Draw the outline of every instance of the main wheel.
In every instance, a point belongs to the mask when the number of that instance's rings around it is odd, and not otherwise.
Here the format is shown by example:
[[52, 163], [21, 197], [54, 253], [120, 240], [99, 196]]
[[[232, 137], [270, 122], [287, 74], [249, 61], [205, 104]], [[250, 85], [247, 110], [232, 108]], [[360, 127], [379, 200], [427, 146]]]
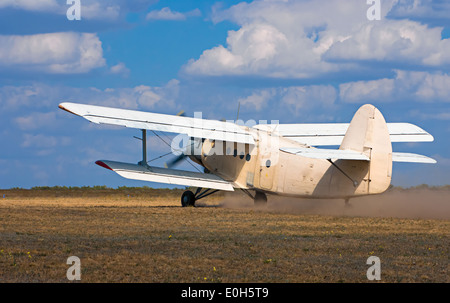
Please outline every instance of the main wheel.
[[181, 199], [181, 203], [182, 207], [186, 207], [193, 206], [191, 207], [195, 206], [195, 196], [193, 192], [191, 191], [186, 191], [182, 194]]
[[259, 207], [260, 206], [265, 206], [267, 203], [267, 198], [266, 194], [262, 192], [256, 191], [254, 201], [254, 205]]

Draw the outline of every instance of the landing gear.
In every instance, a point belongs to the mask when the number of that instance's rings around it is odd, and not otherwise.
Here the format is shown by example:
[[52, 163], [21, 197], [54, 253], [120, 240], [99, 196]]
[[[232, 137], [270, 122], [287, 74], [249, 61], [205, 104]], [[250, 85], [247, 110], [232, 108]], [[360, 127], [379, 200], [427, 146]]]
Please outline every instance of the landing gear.
[[244, 193], [252, 199], [254, 200], [254, 206], [259, 207], [263, 207], [267, 205], [267, 197], [265, 193], [256, 190], [255, 193], [255, 195], [253, 195], [246, 189], [241, 189]]
[[267, 198], [266, 194], [262, 192], [256, 191], [255, 194], [254, 201], [254, 205], [258, 207], [266, 206], [267, 204]]
[[349, 202], [350, 198], [345, 198], [345, 202], [344, 200], [345, 204], [345, 208], [350, 208], [352, 206]]
[[191, 191], [186, 191], [182, 194], [181, 199], [181, 203], [182, 207], [195, 207], [195, 202], [220, 190], [217, 190], [207, 189], [202, 192], [202, 188], [197, 188], [195, 194]]
[[195, 196], [193, 192], [191, 191], [186, 191], [182, 194], [181, 199], [181, 203], [183, 207], [190, 207], [188, 206], [194, 207], [195, 205]]

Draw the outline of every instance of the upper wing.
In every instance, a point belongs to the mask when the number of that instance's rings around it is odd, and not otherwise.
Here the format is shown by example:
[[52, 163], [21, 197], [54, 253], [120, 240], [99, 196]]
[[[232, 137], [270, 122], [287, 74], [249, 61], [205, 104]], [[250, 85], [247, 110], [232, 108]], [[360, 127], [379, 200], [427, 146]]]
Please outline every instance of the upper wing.
[[249, 144], [255, 143], [252, 135], [244, 129], [233, 123], [195, 118], [161, 114], [113, 108], [100, 106], [88, 105], [65, 102], [59, 105], [60, 108], [69, 112], [83, 117], [90, 121], [98, 124], [102, 123], [107, 124], [119, 125], [134, 128], [186, 134], [191, 137], [195, 137]]
[[[283, 124], [261, 125], [256, 125], [254, 128], [274, 131], [279, 133], [282, 136], [304, 144], [312, 146], [335, 145], [339, 145], [341, 144], [350, 123], [315, 123], [313, 124]], [[388, 128], [390, 135], [391, 142], [431, 142], [435, 139], [429, 133], [417, 126], [409, 123], [387, 123]]]
[[215, 175], [202, 173], [154, 167], [145, 167], [141, 165], [110, 161], [101, 160], [95, 162], [100, 166], [112, 170], [121, 176], [125, 178], [146, 181], [163, 183], [181, 185], [215, 189], [230, 191], [234, 191], [232, 184]]

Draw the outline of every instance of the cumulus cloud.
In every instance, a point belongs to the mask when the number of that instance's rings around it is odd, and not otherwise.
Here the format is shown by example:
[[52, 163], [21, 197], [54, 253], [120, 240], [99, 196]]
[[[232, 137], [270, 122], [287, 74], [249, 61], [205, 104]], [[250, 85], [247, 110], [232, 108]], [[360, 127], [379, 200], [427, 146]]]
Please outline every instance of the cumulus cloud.
[[50, 126], [55, 127], [56, 125], [56, 112], [52, 112], [44, 113], [35, 112], [27, 116], [23, 116], [15, 118], [15, 122], [19, 127], [22, 130], [29, 130], [40, 129], [43, 127], [48, 127]]
[[450, 3], [446, 0], [399, 0], [397, 2], [389, 13], [389, 17], [396, 18], [405, 18], [436, 23], [441, 23], [450, 21]]
[[70, 101], [75, 95], [77, 99], [88, 100], [86, 103], [103, 106], [115, 107], [127, 109], [146, 110], [153, 110], [156, 108], [174, 108], [179, 94], [179, 81], [174, 78], [163, 86], [153, 86], [141, 85], [133, 87], [115, 88], [108, 88], [101, 90], [96, 88], [84, 89], [72, 89], [71, 98], [67, 101]]
[[337, 91], [333, 86], [329, 85], [311, 85], [309, 86], [300, 86], [290, 87], [282, 89], [282, 94], [281, 101], [291, 109], [295, 111], [298, 114], [299, 111], [306, 108], [319, 107], [328, 107], [334, 104], [336, 100], [337, 96]]
[[0, 3], [0, 9], [3, 8], [11, 7], [11, 8], [27, 10], [34, 11], [54, 11], [56, 10], [62, 5], [55, 0], [2, 0]]
[[387, 20], [379, 24], [371, 22], [364, 25], [348, 39], [334, 43], [330, 48], [325, 55], [326, 60], [369, 61], [375, 61], [393, 64], [402, 63], [409, 64], [413, 66], [419, 65], [424, 66], [437, 66], [450, 64], [450, 39], [441, 40], [441, 36], [442, 28], [430, 28], [426, 25], [407, 20]]
[[426, 67], [437, 67], [450, 64], [450, 39], [441, 39], [442, 28], [428, 26], [415, 21], [390, 19], [386, 16], [397, 2], [396, 0], [382, 1], [381, 21], [368, 21], [367, 12], [370, 6], [364, 1], [355, 0], [349, 1], [332, 0], [328, 1], [269, 1], [257, 0], [250, 3], [241, 3], [224, 10], [214, 8], [212, 19], [214, 23], [229, 20], [239, 25], [240, 29], [229, 31], [226, 43], [204, 51], [199, 58], [190, 60], [184, 68], [185, 72], [192, 75], [205, 75], [222, 76], [239, 75], [278, 78], [294, 78], [298, 79], [319, 77], [326, 74], [358, 70], [368, 62], [383, 63], [387, 69], [398, 68], [407, 65]]
[[26, 70], [33, 70], [50, 73], [63, 74], [84, 73], [96, 68], [104, 66], [105, 64], [101, 42], [96, 34], [86, 33], [63, 32], [61, 33], [53, 33], [21, 36], [17, 35], [5, 36], [0, 36], [0, 67], [6, 68], [14, 66]]
[[21, 146], [24, 147], [50, 148], [52, 148], [58, 146], [64, 146], [70, 144], [71, 139], [68, 137], [59, 137], [40, 134], [32, 135], [34, 134], [24, 134]]
[[[63, 101], [76, 102], [106, 106], [142, 110], [158, 108], [173, 108], [179, 95], [179, 81], [174, 78], [162, 86], [153, 86], [141, 85], [133, 87], [113, 88], [99, 89], [94, 87], [88, 88], [80, 88], [61, 86], [51, 86], [41, 83], [25, 86], [8, 86], [0, 87], [0, 110], [3, 112], [16, 110], [19, 108], [54, 109], [58, 112], [57, 105]], [[33, 129], [33, 125], [38, 126], [44, 126], [47, 120], [51, 120], [56, 117], [51, 113], [38, 113], [27, 116], [21, 116], [15, 119], [15, 123], [22, 129]]]
[[155, 10], [151, 11], [146, 15], [146, 19], [149, 20], [165, 20], [180, 21], [185, 20], [189, 17], [196, 17], [201, 16], [201, 13], [199, 9], [195, 9], [191, 11], [183, 13], [175, 11], [172, 11], [169, 7], [165, 7], [160, 10]]
[[121, 75], [125, 77], [128, 77], [130, 73], [130, 71], [123, 62], [119, 62], [119, 63], [115, 65], [110, 68], [110, 72], [113, 74], [117, 74]]
[[251, 94], [246, 97], [241, 97], [238, 100], [243, 107], [249, 107], [256, 111], [260, 111], [265, 108], [287, 108], [288, 112], [297, 116], [305, 109], [330, 107], [335, 103], [338, 94], [336, 88], [330, 85], [311, 85], [307, 86], [296, 86], [280, 87], [254, 90]]
[[437, 72], [432, 73], [426, 72], [421, 72], [403, 71], [397, 70], [395, 78], [389, 79], [388, 78], [369, 81], [358, 81], [341, 84], [339, 87], [341, 101], [351, 103], [380, 102], [412, 101], [421, 102], [450, 102], [450, 77], [447, 73]]
[[275, 94], [275, 90], [268, 89], [258, 90], [246, 97], [240, 98], [239, 97], [238, 102], [243, 106], [247, 106], [252, 108], [258, 111], [265, 107], [268, 102]]
[[186, 68], [187, 73], [212, 75], [235, 74], [241, 75], [248, 74], [257, 74], [262, 70], [269, 72], [272, 77], [286, 72], [285, 65], [288, 60], [283, 59], [285, 52], [290, 46], [288, 38], [276, 28], [268, 24], [251, 24], [243, 26], [239, 31], [230, 31], [227, 40], [229, 47], [217, 46], [212, 49], [204, 51], [198, 60], [191, 60]]
[[[81, 18], [89, 20], [104, 20], [111, 21], [116, 20], [130, 11], [141, 10], [158, 1], [156, 0], [151, 1], [147, 0], [110, 0], [106, 1], [100, 0], [80, 0], [81, 8]], [[5, 8], [11, 8], [29, 11], [50, 13], [54, 14], [65, 15], [68, 9], [73, 4], [67, 4], [65, 0], [2, 0], [0, 3], [0, 9]]]

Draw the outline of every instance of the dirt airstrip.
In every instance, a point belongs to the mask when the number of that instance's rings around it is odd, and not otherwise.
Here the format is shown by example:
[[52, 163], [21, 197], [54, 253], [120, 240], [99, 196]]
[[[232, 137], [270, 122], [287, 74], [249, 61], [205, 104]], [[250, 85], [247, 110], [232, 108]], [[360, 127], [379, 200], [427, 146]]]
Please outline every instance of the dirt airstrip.
[[230, 195], [214, 195], [198, 202], [198, 208], [180, 208], [180, 190], [143, 192], [131, 189], [125, 191], [105, 189], [94, 191], [60, 189], [36, 190], [0, 190], [0, 282], [69, 282], [66, 275], [69, 265], [65, 263], [70, 256], [77, 256], [81, 262], [81, 282], [369, 282], [366, 273], [370, 266], [366, 262], [370, 256], [377, 256], [381, 263], [381, 282], [449, 282], [450, 234], [450, 189], [416, 188], [407, 190], [393, 189], [382, 195], [351, 200], [351, 207], [344, 207], [343, 200], [303, 200], [269, 196], [268, 207], [255, 209], [250, 199], [241, 193]]

